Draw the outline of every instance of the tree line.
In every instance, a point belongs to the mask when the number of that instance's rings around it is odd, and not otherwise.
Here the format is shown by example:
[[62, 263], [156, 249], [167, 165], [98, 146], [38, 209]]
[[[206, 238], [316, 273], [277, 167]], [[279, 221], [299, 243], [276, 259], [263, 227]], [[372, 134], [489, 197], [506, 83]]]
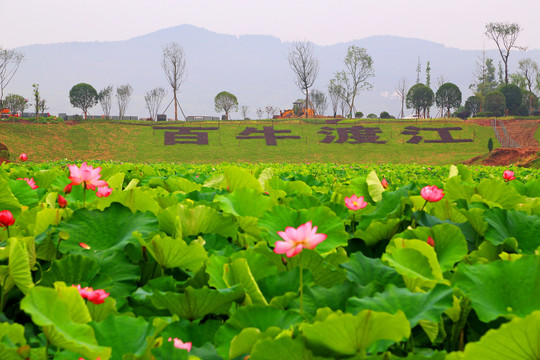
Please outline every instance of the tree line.
[[[496, 70], [493, 59], [485, 57], [485, 50], [475, 63], [474, 82], [469, 87], [474, 93], [462, 104], [462, 93], [458, 86], [450, 82], [445, 82], [443, 77], [439, 78], [436, 91], [431, 90], [430, 61], [427, 62], [425, 83], [420, 82], [421, 65], [418, 61], [416, 83], [409, 87], [405, 78], [401, 78], [394, 92], [401, 101], [400, 119], [405, 116], [404, 108], [413, 109], [413, 117], [431, 117], [430, 110], [435, 105], [437, 109], [437, 116], [461, 116], [540, 115], [538, 97], [535, 93], [540, 91], [540, 74], [538, 64], [530, 58], [519, 60], [517, 73], [510, 74], [508, 68], [511, 51], [515, 49], [526, 49], [515, 44], [522, 29], [517, 23], [488, 23], [485, 27], [485, 35], [496, 43], [501, 59]], [[326, 92], [313, 88], [320, 69], [319, 61], [314, 54], [312, 42], [298, 41], [291, 44], [288, 55], [288, 63], [294, 75], [294, 82], [304, 97], [294, 102], [294, 111], [308, 116], [308, 111], [301, 111], [308, 108], [318, 115], [324, 114], [330, 105], [334, 118], [340, 111], [342, 116], [353, 117], [363, 117], [363, 113], [356, 108], [355, 101], [361, 92], [372, 89], [371, 79], [375, 76], [372, 59], [365, 48], [352, 45], [348, 47], [343, 62], [343, 69], [336, 71], [326, 87]], [[116, 90], [110, 85], [98, 91], [89, 84], [82, 83], [74, 85], [69, 93], [70, 104], [82, 110], [86, 118], [89, 109], [99, 103], [105, 117], [110, 117], [114, 94], [120, 119], [124, 118], [133, 90], [130, 84], [119, 85]], [[9, 93], [4, 99], [4, 92], [24, 59], [24, 55], [18, 51], [0, 48], [0, 107], [7, 107], [16, 112], [22, 112], [33, 104], [36, 115], [47, 110], [46, 101], [39, 92], [39, 84], [34, 84], [34, 103], [19, 95]], [[187, 78], [186, 57], [181, 44], [173, 42], [163, 47], [161, 64], [172, 93], [172, 99], [164, 111], [174, 104], [174, 119], [178, 121], [178, 110], [185, 116], [178, 98], [180, 88]], [[156, 120], [167, 94], [166, 88], [158, 87], [146, 92], [144, 97], [149, 117]], [[214, 98], [215, 111], [224, 113], [227, 120], [231, 111], [239, 111], [238, 99], [231, 92], [223, 91]], [[255, 112], [259, 119], [266, 114], [269, 118], [279, 111], [278, 107], [268, 105], [265, 109], [258, 108]], [[248, 117], [249, 106], [244, 105], [239, 108], [244, 120]], [[388, 112], [384, 111], [378, 117], [391, 117]], [[377, 117], [374, 113], [366, 117]]]

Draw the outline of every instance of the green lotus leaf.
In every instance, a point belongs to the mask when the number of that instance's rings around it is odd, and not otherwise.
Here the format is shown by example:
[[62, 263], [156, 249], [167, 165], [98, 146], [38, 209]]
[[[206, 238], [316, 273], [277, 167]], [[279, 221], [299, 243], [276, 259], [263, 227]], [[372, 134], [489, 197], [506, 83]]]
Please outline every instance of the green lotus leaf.
[[287, 197], [291, 197], [300, 195], [304, 194], [305, 195], [311, 195], [313, 191], [312, 188], [302, 181], [289, 180], [285, 181], [277, 177], [274, 177], [268, 181], [266, 185], [267, 187], [271, 187], [272, 190], [280, 190], [284, 191], [287, 195]]
[[182, 226], [183, 237], [193, 236], [194, 235], [215, 233], [227, 237], [234, 237], [237, 232], [237, 227], [231, 215], [225, 215], [221, 214], [211, 207], [200, 205], [193, 208], [189, 208], [183, 205], [178, 205], [177, 210], [177, 216], [180, 218]]
[[150, 298], [154, 306], [159, 309], [167, 309], [170, 313], [178, 316], [184, 319], [192, 320], [201, 318], [208, 314], [213, 314], [218, 315], [227, 313], [229, 308], [233, 302], [238, 302], [244, 299], [244, 291], [238, 286], [234, 286], [230, 288], [217, 290], [205, 287], [200, 289], [195, 289], [191, 287], [187, 287], [183, 293], [165, 292], [156, 291]]
[[28, 294], [21, 300], [21, 309], [30, 315], [34, 323], [39, 326], [43, 327], [43, 332], [50, 343], [61, 349], [72, 351], [88, 358], [94, 358], [101, 357], [102, 360], [110, 359], [111, 353], [111, 349], [107, 347], [99, 346], [96, 340], [93, 328], [86, 324], [80, 324], [73, 321], [67, 311], [58, 311], [67, 307], [67, 303], [61, 300], [59, 293], [54, 289], [37, 286], [30, 290]]
[[379, 241], [392, 239], [391, 238], [397, 231], [401, 222], [401, 219], [393, 218], [395, 219], [380, 220], [376, 220], [372, 221], [366, 229], [357, 229], [354, 235], [355, 239], [356, 238], [362, 239], [368, 246], [372, 246], [379, 242]]
[[237, 216], [250, 216], [259, 218], [276, 203], [271, 198], [254, 189], [248, 188], [241, 188], [229, 194], [223, 195], [218, 195], [214, 198], [214, 202], [218, 203], [219, 208], [225, 212]]
[[540, 309], [540, 302], [530, 300], [540, 298], [540, 256], [525, 256], [513, 261], [505, 261], [499, 260], [485, 265], [479, 263], [472, 265], [459, 264], [452, 283], [460, 289], [471, 300], [472, 306], [478, 315], [479, 319], [485, 322], [489, 322], [501, 316], [517, 316], [524, 317], [532, 312]]
[[442, 223], [434, 226], [431, 229], [426, 227], [417, 227], [413, 229], [409, 229], [397, 235], [396, 238], [411, 239], [417, 239], [427, 241], [428, 236], [432, 237], [435, 243], [434, 247], [442, 272], [453, 269], [455, 263], [463, 259], [467, 254], [468, 250], [467, 243], [460, 229], [454, 225], [446, 223]]
[[207, 259], [207, 254], [205, 249], [200, 243], [193, 241], [188, 245], [183, 239], [176, 239], [166, 236], [156, 235], [150, 240], [145, 242], [147, 248], [159, 265], [165, 268], [173, 268], [178, 267], [195, 272], [204, 265], [204, 263]]
[[368, 214], [362, 214], [359, 220], [358, 228], [366, 229], [373, 220], [383, 220], [389, 218], [400, 218], [404, 209], [404, 202], [408, 197], [408, 193], [412, 186], [411, 185], [407, 185], [401, 187], [395, 191], [392, 192], [388, 191], [383, 191], [381, 201], [377, 202], [375, 210]]
[[[315, 315], [318, 309], [322, 307], [326, 307], [335, 311], [340, 310], [345, 311], [348, 299], [359, 294], [359, 286], [349, 281], [346, 281], [330, 288], [326, 288], [318, 285], [310, 286], [305, 285], [303, 291], [303, 311], [306, 313]], [[300, 309], [300, 298], [296, 297], [287, 307], [289, 309]], [[295, 290], [298, 294], [298, 289]]]
[[92, 321], [97, 322], [102, 321], [107, 318], [112, 314], [117, 314], [116, 303], [113, 297], [108, 296], [104, 301], [104, 303], [100, 304], [95, 304], [91, 302], [87, 302], [86, 306]]
[[7, 360], [21, 360], [19, 353], [19, 351], [26, 348], [29, 353], [30, 351], [30, 346], [26, 344], [26, 339], [24, 335], [24, 327], [17, 323], [10, 324], [6, 322], [2, 322], [4, 323], [0, 323], [0, 359]]
[[[305, 194], [301, 194], [296, 196], [291, 197], [287, 197], [283, 203], [296, 210], [309, 209], [320, 205], [321, 201], [314, 196]], [[324, 205], [328, 207], [338, 204], [334, 203], [325, 203]]]
[[317, 252], [324, 253], [332, 250], [338, 247], [347, 245], [348, 236], [345, 230], [343, 221], [338, 217], [328, 208], [324, 206], [320, 206], [310, 209], [297, 211], [283, 205], [276, 205], [259, 219], [259, 226], [267, 231], [260, 234], [266, 238], [272, 246], [276, 241], [283, 239], [276, 233], [279, 231], [284, 231], [286, 227], [292, 227], [296, 228], [301, 225], [311, 221], [313, 227], [318, 226], [317, 233], [322, 233], [327, 235], [327, 239], [318, 244], [315, 249]]
[[361, 252], [357, 252], [350, 255], [349, 261], [340, 265], [340, 266], [348, 271], [346, 275], [349, 280], [363, 287], [370, 287], [371, 293], [378, 292], [382, 292], [388, 284], [393, 284], [399, 287], [404, 287], [405, 285], [403, 278], [394, 268], [384, 265], [380, 259], [374, 259], [366, 257]]
[[499, 179], [483, 179], [477, 187], [478, 194], [485, 200], [499, 205], [505, 209], [509, 209], [513, 208], [520, 203], [524, 202], [524, 199], [513, 187]]
[[173, 238], [182, 238], [182, 224], [180, 219], [177, 215], [177, 203], [176, 205], [169, 207], [164, 210], [160, 211], [158, 215], [160, 230], [165, 232], [165, 233]]
[[158, 231], [158, 222], [155, 216], [150, 213], [132, 213], [129, 209], [118, 203], [114, 203], [103, 211], [82, 209], [76, 210], [68, 221], [60, 223], [56, 230], [68, 232], [69, 236], [68, 241], [61, 241], [59, 248], [61, 252], [84, 252], [89, 250], [82, 249], [79, 243], [84, 243], [91, 247], [91, 251], [98, 251], [103, 255], [123, 249], [127, 244], [131, 243], [139, 246], [138, 240], [131, 234], [136, 231], [145, 236], [150, 233]]
[[306, 349], [301, 338], [294, 339], [290, 336], [284, 335], [279, 335], [274, 338], [266, 338], [258, 340], [254, 345], [249, 359], [254, 360], [263, 360], [284, 359], [293, 360], [318, 359], [320, 360], [324, 358], [320, 357], [316, 357], [312, 355], [308, 349]]
[[536, 249], [540, 246], [540, 236], [538, 236], [540, 229], [540, 217], [533, 215], [528, 215], [522, 212], [514, 210], [490, 209], [484, 212], [484, 219], [489, 225], [484, 237], [494, 245], [500, 245], [504, 243], [507, 238], [515, 238], [518, 243], [518, 247], [523, 253], [530, 254], [534, 253]]
[[540, 311], [535, 311], [524, 318], [515, 317], [509, 322], [501, 325], [500, 328], [489, 330], [478, 342], [472, 342], [467, 344], [463, 353], [451, 353], [446, 359], [478, 360], [479, 359], [499, 360], [518, 359], [538, 359], [540, 355], [540, 323]]
[[231, 192], [243, 188], [249, 188], [262, 193], [263, 191], [260, 182], [254, 177], [252, 173], [245, 169], [233, 166], [228, 166], [223, 169], [224, 173], [213, 177], [204, 182], [204, 186], [211, 187], [219, 187]]
[[398, 272], [403, 275], [408, 288], [414, 291], [416, 288], [427, 289], [434, 287], [436, 283], [448, 283], [443, 277], [436, 253], [433, 248], [424, 241], [414, 239], [410, 240], [395, 238], [390, 243], [381, 259], [386, 262]]
[[11, 192], [17, 199], [21, 205], [26, 206], [31, 206], [29, 207], [35, 206], [38, 202], [38, 194], [37, 189], [32, 189], [25, 180], [9, 180], [9, 185]]
[[450, 201], [455, 201], [459, 199], [464, 199], [469, 201], [476, 191], [475, 185], [469, 183], [463, 182], [461, 178], [457, 176], [448, 179], [444, 186], [445, 199], [447, 199]]
[[237, 284], [239, 284], [244, 290], [249, 299], [246, 303], [260, 304], [269, 305], [261, 292], [253, 276], [249, 265], [245, 258], [239, 258], [224, 266], [224, 279], [229, 288]]
[[83, 299], [78, 290], [78, 289], [72, 286], [66, 286], [66, 284], [62, 282], [56, 282], [54, 285], [55, 290], [58, 292], [60, 300], [62, 300], [66, 305], [62, 311], [67, 311], [71, 320], [76, 323], [85, 324], [91, 321], [91, 317]]
[[313, 353], [328, 356], [352, 356], [358, 354], [365, 357], [365, 351], [376, 342], [380, 340], [388, 340], [392, 342], [399, 342], [409, 337], [411, 332], [409, 324], [406, 317], [402, 311], [398, 311], [395, 315], [368, 310], [364, 310], [356, 315], [339, 313], [330, 313], [323, 321], [317, 321], [312, 324], [304, 324], [300, 327], [304, 337], [307, 342], [307, 347], [311, 349]]
[[343, 283], [346, 278], [346, 272], [339, 267], [329, 263], [317, 252], [312, 250], [303, 250], [300, 254], [287, 260], [289, 269], [300, 266], [300, 262], [303, 269], [308, 269], [311, 273], [313, 277], [313, 281], [317, 284], [328, 288]]
[[[125, 175], [123, 172], [118, 172], [111, 176], [107, 178], [108, 177], [103, 177], [103, 179], [107, 181], [108, 185], [108, 187], [113, 189], [113, 191], [122, 191]], [[104, 171], [105, 170], [102, 170], [102, 175]]]
[[13, 237], [9, 239], [9, 250], [10, 248], [8, 267], [10, 276], [15, 285], [20, 289], [23, 294], [27, 294], [34, 286], [34, 284], [30, 268], [30, 261], [25, 241]]
[[149, 347], [153, 347], [153, 343], [149, 343], [148, 341], [156, 331], [151, 323], [148, 323], [143, 317], [117, 316], [110, 316], [98, 323], [94, 322], [90, 324], [94, 330], [96, 338], [99, 344], [110, 347], [112, 350], [111, 360], [122, 360], [125, 354], [132, 354], [138, 356], [143, 356]]
[[201, 185], [181, 177], [172, 176], [163, 182], [166, 184], [165, 189], [170, 192], [174, 192], [179, 191], [184, 193], [188, 193], [201, 190], [202, 186]]
[[376, 173], [374, 169], [367, 175], [366, 180], [366, 182], [368, 189], [369, 194], [373, 201], [377, 202], [381, 200], [382, 198], [382, 193], [385, 191], [383, 186], [382, 186], [381, 182]]
[[131, 263], [124, 252], [118, 251], [114, 253], [104, 254], [97, 252], [91, 255], [97, 261], [100, 266], [100, 273], [89, 285], [95, 289], [104, 289], [111, 294], [112, 297], [116, 298], [117, 302], [122, 305], [126, 302], [126, 297], [130, 295], [136, 288], [140, 277], [140, 267]]
[[403, 311], [410, 323], [411, 328], [417, 325], [420, 320], [428, 320], [434, 322], [438, 322], [442, 313], [452, 306], [452, 288], [438, 283], [432, 290], [426, 293], [414, 293], [405, 288], [399, 288], [393, 285], [389, 285], [383, 293], [378, 293], [371, 297], [365, 297], [361, 298], [355, 297], [351, 297], [348, 301], [347, 311], [355, 314], [363, 310], [372, 310], [394, 314], [399, 310]]
[[[258, 285], [266, 300], [271, 301], [275, 297], [283, 295], [289, 292], [298, 293], [300, 285], [299, 268], [295, 267], [289, 271], [283, 271], [276, 274], [270, 275], [258, 281]], [[313, 278], [305, 272], [303, 281], [307, 283]]]
[[250, 327], [245, 328], [237, 335], [232, 339], [229, 354], [229, 358], [233, 359], [243, 355], [247, 355], [251, 353], [254, 344], [260, 340], [269, 338], [272, 339], [281, 332], [284, 331], [278, 327], [270, 327], [263, 332], [256, 328]]
[[3, 210], [10, 210], [16, 218], [20, 213], [21, 209], [21, 205], [19, 201], [10, 188], [10, 184], [12, 180], [7, 180], [2, 176], [0, 176], [0, 194], [3, 194], [0, 198], [0, 208]]
[[347, 195], [351, 195], [354, 194], [358, 196], [358, 197], [363, 196], [364, 196], [364, 200], [369, 203], [373, 203], [374, 202], [369, 193], [369, 190], [368, 185], [366, 180], [366, 176], [359, 176], [352, 178], [349, 182], [349, 190]]
[[48, 270], [43, 273], [41, 285], [48, 286], [53, 286], [54, 282], [58, 281], [62, 281], [69, 285], [76, 285], [80, 284], [82, 287], [91, 286], [93, 279], [95, 279], [101, 269], [96, 260], [79, 254], [70, 254], [59, 260], [54, 260]]
[[484, 236], [485, 232], [488, 227], [488, 223], [484, 219], [484, 214], [485, 210], [477, 208], [472, 208], [467, 210], [463, 209], [460, 210], [462, 214], [466, 217], [467, 221], [471, 224], [474, 229], [480, 236]]
[[277, 327], [281, 329], [288, 329], [302, 321], [302, 316], [295, 312], [282, 310], [272, 307], [261, 305], [247, 305], [237, 309], [217, 332], [215, 338], [218, 354], [225, 358], [228, 357], [230, 345], [233, 338], [241, 332], [245, 328], [256, 328], [263, 332], [272, 327]]

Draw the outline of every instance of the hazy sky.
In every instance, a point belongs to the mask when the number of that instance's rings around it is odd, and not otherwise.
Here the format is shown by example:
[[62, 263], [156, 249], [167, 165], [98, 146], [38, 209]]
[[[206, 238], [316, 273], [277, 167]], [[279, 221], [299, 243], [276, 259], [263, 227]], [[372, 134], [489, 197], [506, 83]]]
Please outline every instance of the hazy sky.
[[272, 0], [268, 1], [244, 0], [115, 0], [3, 0], [1, 7], [2, 19], [0, 25], [0, 47], [11, 48], [25, 45], [75, 41], [110, 41], [127, 39], [165, 28], [185, 24], [190, 24], [216, 32], [235, 35], [250, 34], [266, 34], [275, 36], [285, 41], [308, 40], [320, 45], [327, 45], [375, 35], [394, 35], [424, 39], [461, 49], [490, 49], [495, 47], [493, 42], [484, 35], [485, 24], [489, 22], [517, 22], [523, 29], [517, 43], [530, 49], [540, 49], [540, 0], [304, 0]]

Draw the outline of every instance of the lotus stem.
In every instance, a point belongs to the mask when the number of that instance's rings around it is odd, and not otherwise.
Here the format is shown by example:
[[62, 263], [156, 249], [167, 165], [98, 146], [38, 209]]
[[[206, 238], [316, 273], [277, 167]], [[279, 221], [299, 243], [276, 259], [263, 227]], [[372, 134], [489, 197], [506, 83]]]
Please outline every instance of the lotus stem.
[[303, 270], [302, 257], [302, 253], [301, 253], [297, 256], [299, 256], [299, 260], [300, 278], [300, 314], [303, 314]]

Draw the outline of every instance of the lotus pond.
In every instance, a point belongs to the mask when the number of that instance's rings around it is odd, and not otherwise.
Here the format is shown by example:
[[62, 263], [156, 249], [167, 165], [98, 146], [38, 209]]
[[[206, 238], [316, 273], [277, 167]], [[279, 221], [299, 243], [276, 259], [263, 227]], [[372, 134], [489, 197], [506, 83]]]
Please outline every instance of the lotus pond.
[[[64, 162], [0, 164], [0, 248], [0, 359], [300, 359], [540, 359], [540, 173], [536, 170], [518, 168], [504, 175], [505, 168], [452, 166], [307, 164], [302, 166], [277, 164], [191, 165], [93, 162], [89, 166]], [[300, 248], [286, 247], [283, 240]]]

